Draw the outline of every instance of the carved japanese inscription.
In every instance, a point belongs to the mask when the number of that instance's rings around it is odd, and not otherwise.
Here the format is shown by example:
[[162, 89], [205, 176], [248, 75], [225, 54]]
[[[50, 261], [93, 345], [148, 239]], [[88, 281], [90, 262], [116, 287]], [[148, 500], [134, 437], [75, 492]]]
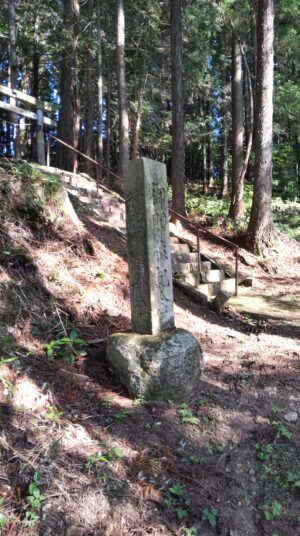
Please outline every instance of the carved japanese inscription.
[[169, 236], [168, 213], [167, 182], [165, 165], [145, 158], [127, 163], [125, 175], [126, 211], [129, 275], [130, 285], [132, 328], [137, 333], [157, 335], [160, 331], [174, 327], [173, 294], [170, 245]]

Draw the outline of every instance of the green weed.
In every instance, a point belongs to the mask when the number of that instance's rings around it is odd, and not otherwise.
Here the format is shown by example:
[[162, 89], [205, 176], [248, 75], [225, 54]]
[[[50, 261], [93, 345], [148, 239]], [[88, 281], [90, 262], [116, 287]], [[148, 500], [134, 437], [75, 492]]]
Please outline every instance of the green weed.
[[286, 426], [281, 423], [277, 421], [273, 421], [272, 423], [274, 426], [276, 428], [278, 437], [287, 438], [285, 439], [291, 440], [293, 433], [289, 431], [289, 430]]
[[110, 418], [112, 422], [119, 424], [123, 423], [132, 413], [130, 410], [126, 410], [124, 409], [117, 413], [111, 415]]
[[102, 279], [100, 280], [105, 280], [107, 279], [107, 275], [103, 272], [99, 270], [95, 273], [95, 278]]
[[182, 533], [186, 536], [197, 536], [197, 529], [194, 527], [189, 528], [182, 526], [180, 529]]
[[63, 358], [65, 361], [67, 366], [71, 366], [77, 356], [86, 356], [86, 351], [81, 348], [87, 344], [85, 340], [78, 338], [76, 330], [72, 330], [69, 337], [67, 336], [63, 337], [59, 339], [54, 339], [45, 345], [47, 356], [50, 360], [57, 358]]
[[181, 506], [177, 508], [176, 507], [176, 511], [175, 509], [178, 519], [182, 520], [187, 517], [188, 513], [186, 509], [181, 507]]
[[287, 473], [286, 480], [286, 485], [287, 487], [295, 490], [295, 489], [299, 490], [300, 488], [300, 471], [290, 471]]
[[41, 475], [40, 471], [36, 471], [33, 476], [33, 480], [29, 486], [29, 493], [26, 498], [27, 502], [27, 505], [25, 509], [25, 517], [22, 522], [23, 525], [28, 528], [32, 528], [38, 521], [42, 502], [45, 498], [42, 494], [40, 490], [41, 480]]
[[217, 509], [212, 506], [213, 507], [203, 509], [202, 514], [202, 518], [203, 520], [208, 522], [213, 529], [215, 529], [217, 524]]
[[[1, 512], [0, 513], [0, 529], [5, 527], [7, 522], [6, 516]], [[0, 507], [2, 507], [4, 503], [4, 498], [2, 497], [0, 497]]]
[[59, 454], [61, 449], [61, 443], [62, 437], [58, 437], [60, 438], [53, 440], [50, 447], [50, 451], [53, 457], [58, 457]]
[[56, 422], [60, 421], [60, 419], [63, 415], [63, 412], [61, 411], [56, 410], [56, 408], [51, 405], [50, 406], [47, 413], [46, 414], [47, 419]]
[[199, 419], [193, 415], [192, 411], [188, 408], [187, 404], [182, 404], [178, 412], [182, 423], [185, 424], [194, 424], [194, 425], [199, 423]]
[[180, 483], [176, 483], [171, 487], [169, 488], [169, 492], [173, 495], [177, 496], [178, 497], [182, 497], [183, 495], [184, 490], [181, 484]]
[[178, 482], [172, 486], [168, 488], [168, 495], [165, 497], [164, 502], [165, 506], [169, 509], [173, 507], [175, 513], [179, 520], [185, 519], [188, 515], [187, 506], [189, 505], [189, 501], [184, 497], [184, 489], [182, 485]]
[[104, 397], [102, 400], [101, 404], [104, 408], [108, 409], [112, 406], [113, 402], [113, 399], [110, 397]]
[[269, 460], [273, 453], [273, 446], [270, 444], [266, 444], [268, 445], [259, 446], [261, 445], [256, 445], [256, 449], [257, 447], [260, 451], [259, 454], [259, 458], [261, 461], [265, 461]]
[[265, 518], [268, 521], [272, 521], [275, 517], [279, 517], [281, 515], [282, 507], [282, 506], [277, 500], [273, 499], [273, 500], [266, 501], [263, 505], [263, 509]]
[[109, 449], [103, 454], [101, 454], [97, 452], [93, 454], [88, 456], [85, 465], [86, 469], [89, 471], [94, 467], [100, 464], [101, 463], [112, 463], [118, 461], [122, 458], [123, 454], [121, 449], [117, 446], [116, 446]]

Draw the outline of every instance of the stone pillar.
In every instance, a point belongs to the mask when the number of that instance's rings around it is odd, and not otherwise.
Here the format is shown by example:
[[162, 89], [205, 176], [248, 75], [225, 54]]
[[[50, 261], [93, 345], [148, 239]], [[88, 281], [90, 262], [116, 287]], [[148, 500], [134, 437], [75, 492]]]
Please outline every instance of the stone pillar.
[[125, 189], [129, 277], [130, 283], [132, 333], [115, 333], [107, 338], [106, 357], [113, 367], [118, 378], [126, 387], [130, 397], [179, 402], [185, 402], [193, 395], [198, 384], [203, 362], [201, 348], [197, 339], [188, 331], [174, 328], [172, 275], [168, 217], [167, 181], [165, 165], [145, 158], [126, 163], [125, 172]]
[[130, 284], [132, 330], [137, 333], [144, 334], [157, 335], [162, 331], [174, 327], [173, 296], [172, 274], [168, 214], [168, 199], [166, 169], [164, 164], [144, 158], [126, 163], [125, 171], [125, 194], [129, 276]]

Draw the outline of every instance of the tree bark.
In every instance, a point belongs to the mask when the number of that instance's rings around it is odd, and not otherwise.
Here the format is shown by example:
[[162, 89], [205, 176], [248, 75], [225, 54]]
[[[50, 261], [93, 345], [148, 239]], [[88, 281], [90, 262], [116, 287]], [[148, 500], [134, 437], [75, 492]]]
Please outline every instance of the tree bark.
[[253, 200], [249, 224], [246, 238], [249, 249], [256, 254], [265, 254], [274, 244], [276, 237], [272, 217], [271, 205], [272, 197], [272, 175], [273, 113], [273, 87], [274, 65], [274, 0], [260, 0], [258, 4], [257, 19], [257, 71], [256, 104], [255, 143], [255, 159]]
[[181, 20], [182, 4], [182, 0], [170, 0], [171, 38], [171, 73], [172, 95], [172, 159], [171, 170], [172, 192], [172, 209], [181, 215], [185, 215], [185, 156], [184, 133], [184, 115], [183, 104], [184, 100], [183, 89], [183, 75], [182, 54], [183, 50], [182, 39], [182, 24]]
[[298, 134], [295, 134], [294, 136], [295, 148], [296, 172], [296, 177], [298, 185], [300, 186], [300, 147]]
[[122, 177], [124, 176], [124, 168], [125, 162], [129, 160], [129, 121], [128, 114], [127, 95], [125, 69], [125, 25], [124, 0], [116, 0], [116, 32], [117, 44], [116, 48], [117, 54], [117, 77], [118, 95], [119, 117], [119, 172]]
[[[61, 99], [61, 107], [58, 130], [58, 137], [75, 148], [78, 148], [80, 121], [78, 107], [77, 68], [77, 49], [79, 13], [79, 5], [78, 0], [65, 0], [63, 21], [66, 32], [66, 44], [61, 64], [61, 87], [60, 91]], [[70, 171], [77, 172], [78, 160], [77, 154], [58, 143], [56, 151], [56, 163], [57, 167]]]
[[207, 187], [207, 194], [211, 188], [213, 187], [213, 169], [212, 150], [212, 144], [210, 134], [207, 138], [207, 175], [206, 179]]
[[134, 133], [132, 147], [132, 160], [138, 158], [140, 138], [141, 127], [142, 115], [142, 107], [147, 78], [148, 73], [147, 72], [148, 60], [146, 50], [144, 53], [142, 70], [141, 85], [138, 92], [137, 105], [137, 109], [136, 113]]
[[97, 5], [96, 3], [97, 11], [96, 9], [97, 17], [97, 73], [98, 85], [98, 119], [97, 138], [98, 160], [101, 167], [97, 167], [97, 177], [101, 180], [103, 175], [103, 171], [102, 167], [103, 163], [103, 134], [102, 130], [103, 108], [103, 89], [102, 66], [102, 47], [101, 24], [101, 0], [97, 0]]
[[[17, 85], [17, 66], [16, 43], [17, 34], [16, 23], [15, 0], [8, 0], [8, 12], [9, 34], [9, 44], [8, 81], [8, 86], [12, 89], [16, 89]], [[9, 134], [7, 138], [8, 144], [7, 151], [9, 155], [11, 152], [11, 141], [14, 140], [14, 132], [16, 131], [15, 124], [18, 117], [13, 113], [9, 113], [9, 120], [12, 124], [7, 126]], [[16, 99], [10, 97], [10, 104], [16, 106]], [[16, 143], [14, 148], [17, 148], [18, 144]]]
[[242, 219], [244, 214], [244, 204], [243, 200], [244, 192], [244, 183], [242, 175], [243, 163], [243, 138], [244, 134], [243, 123], [243, 80], [242, 57], [241, 48], [235, 35], [233, 35], [232, 54], [232, 182], [231, 203], [229, 213], [229, 217], [236, 221]]
[[106, 122], [106, 132], [107, 130], [106, 137], [106, 167], [109, 169], [111, 165], [111, 157], [110, 153], [111, 149], [111, 82], [109, 78], [108, 77], [107, 86], [107, 90], [106, 109], [106, 113], [107, 117]]
[[208, 189], [207, 182], [206, 177], [207, 179], [207, 145], [205, 137], [203, 137], [202, 146], [202, 169], [203, 189], [203, 193], [206, 194], [208, 193]]
[[[33, 47], [32, 64], [31, 90], [32, 95], [36, 98], [38, 98], [39, 88], [39, 56], [36, 42]], [[31, 149], [30, 154], [31, 158], [35, 161], [37, 160], [37, 124], [34, 120], [31, 125]]]
[[[86, 97], [85, 120], [85, 144], [84, 148], [85, 154], [91, 158], [93, 157], [93, 130], [94, 108], [95, 97], [93, 89], [93, 79], [92, 75], [93, 63], [92, 49], [91, 51], [93, 35], [92, 29], [92, 25], [90, 23], [89, 29], [89, 33], [87, 42], [86, 77]], [[89, 160], [85, 160], [85, 168], [88, 175], [92, 175], [93, 169], [92, 162]], [[94, 8], [94, 4], [93, 0], [88, 0], [88, 5], [89, 13], [93, 13]]]
[[220, 199], [223, 199], [227, 195], [228, 191], [228, 134], [225, 113], [223, 109], [222, 128], [222, 137], [221, 160], [220, 175], [221, 183], [220, 194]]
[[[91, 50], [92, 38], [92, 25], [90, 25], [89, 30], [89, 35], [87, 57], [86, 85], [86, 104], [85, 125], [86, 129], [85, 138], [85, 154], [91, 158], [93, 157], [93, 130], [94, 108], [94, 102], [93, 79], [92, 74], [93, 62], [93, 58]], [[93, 171], [92, 162], [88, 160], [85, 160], [85, 165], [87, 174], [91, 176]], [[88, 0], [88, 9], [90, 14], [92, 14], [94, 8], [93, 4], [93, 0]]]

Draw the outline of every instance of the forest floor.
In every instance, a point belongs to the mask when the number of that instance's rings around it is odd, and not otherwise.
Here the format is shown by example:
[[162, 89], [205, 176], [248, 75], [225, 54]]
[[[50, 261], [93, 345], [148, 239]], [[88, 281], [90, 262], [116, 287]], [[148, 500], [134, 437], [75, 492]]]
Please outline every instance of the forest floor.
[[[177, 326], [190, 330], [198, 339], [203, 349], [205, 364], [198, 391], [187, 406], [130, 400], [105, 361], [105, 340], [112, 332], [130, 330], [130, 306], [125, 239], [78, 205], [76, 209], [82, 223], [78, 227], [36, 218], [36, 208], [26, 200], [20, 205], [19, 198], [25, 187], [3, 170], [0, 174], [1, 203], [0, 210], [0, 507], [0, 533], [4, 535], [81, 536], [149, 535], [226, 536], [300, 536], [300, 328], [282, 319], [265, 319], [239, 314], [229, 309], [220, 316], [192, 301], [175, 288], [175, 317]], [[255, 276], [258, 287], [299, 294], [300, 243], [281, 236], [278, 254], [267, 261], [257, 260], [246, 253], [242, 269]], [[86, 342], [87, 355], [79, 357], [70, 366], [64, 361], [70, 357], [70, 346], [82, 348], [73, 331]], [[211, 254], [222, 255], [220, 247], [210, 242]], [[229, 259], [224, 251], [224, 264]]]

